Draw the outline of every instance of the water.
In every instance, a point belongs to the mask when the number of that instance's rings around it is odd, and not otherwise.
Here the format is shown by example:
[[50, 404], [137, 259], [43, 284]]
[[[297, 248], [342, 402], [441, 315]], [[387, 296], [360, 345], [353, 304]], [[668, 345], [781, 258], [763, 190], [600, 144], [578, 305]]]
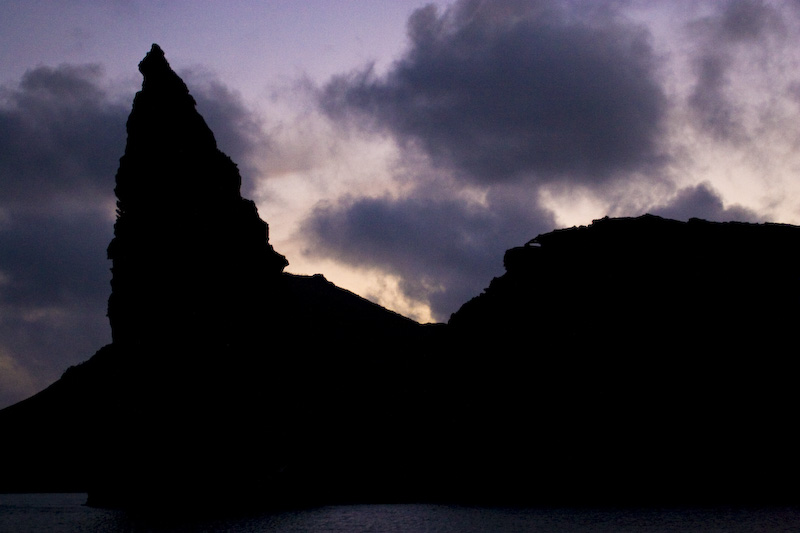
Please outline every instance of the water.
[[86, 494], [38, 494], [8, 495], [0, 494], [0, 533], [35, 532], [124, 532], [199, 532], [350, 533], [358, 532], [383, 533], [401, 532], [420, 533], [664, 533], [671, 532], [756, 533], [800, 532], [800, 508], [783, 507], [746, 509], [741, 508], [687, 509], [549, 509], [507, 508], [420, 504], [392, 505], [355, 505], [322, 507], [310, 509], [259, 514], [233, 519], [204, 519], [189, 517], [157, 520], [133, 517], [124, 512], [85, 507]]

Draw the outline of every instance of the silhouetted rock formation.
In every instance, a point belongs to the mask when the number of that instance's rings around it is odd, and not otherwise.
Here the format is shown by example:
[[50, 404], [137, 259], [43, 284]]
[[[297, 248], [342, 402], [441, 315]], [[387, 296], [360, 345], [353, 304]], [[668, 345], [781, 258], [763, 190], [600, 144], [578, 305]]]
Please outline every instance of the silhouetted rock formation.
[[170, 68], [161, 49], [154, 45], [139, 66], [144, 78], [142, 89], [136, 96], [127, 126], [128, 140], [116, 179], [118, 217], [108, 254], [113, 263], [112, 291], [108, 312], [114, 343], [145, 345], [154, 340], [179, 339], [183, 342], [203, 331], [203, 343], [226, 343], [235, 338], [255, 334], [267, 300], [267, 293], [288, 262], [269, 245], [267, 224], [259, 218], [255, 203], [240, 196], [241, 179], [236, 165], [217, 148], [213, 134], [195, 108], [195, 102], [184, 83]]
[[[128, 122], [128, 143], [117, 174], [118, 217], [109, 251], [113, 275], [108, 313], [114, 341], [88, 361], [68, 370], [59, 381], [38, 395], [2, 411], [0, 422], [14, 437], [1, 443], [6, 457], [19, 457], [0, 478], [0, 490], [89, 490], [91, 504], [143, 507], [243, 504], [250, 500], [304, 499], [323, 493], [296, 480], [316, 480], [346, 445], [337, 430], [376, 435], [380, 432], [336, 420], [353, 408], [365, 413], [385, 405], [358, 406], [366, 394], [400, 399], [398, 388], [408, 374], [397, 358], [432, 335], [430, 329], [336, 287], [319, 276], [298, 276], [281, 273], [288, 262], [269, 245], [267, 226], [259, 217], [254, 204], [240, 196], [240, 176], [234, 163], [219, 150], [183, 81], [171, 70], [160, 48], [155, 44], [140, 65], [144, 80]], [[363, 383], [363, 371], [389, 376]]]
[[[643, 349], [665, 352], [692, 337], [694, 350], [719, 348], [721, 342], [735, 350], [777, 348], [776, 342], [794, 317], [789, 311], [800, 296], [800, 274], [795, 266], [800, 250], [800, 233], [795, 226], [778, 224], [716, 223], [695, 219], [686, 223], [647, 215], [637, 218], [601, 219], [589, 226], [559, 230], [536, 237], [525, 246], [508, 250], [503, 260], [508, 274], [493, 281], [486, 292], [464, 305], [450, 320], [450, 325], [516, 330], [527, 326], [538, 344], [554, 341], [554, 333], [572, 324], [580, 324], [581, 337], [587, 339], [587, 347], [597, 352], [608, 349], [618, 353], [637, 353]], [[698, 342], [712, 342], [700, 347]]]
[[488, 439], [489, 455], [508, 459], [507, 468], [539, 479], [536, 500], [663, 503], [798, 502], [799, 491], [785, 482], [800, 473], [800, 462], [795, 451], [800, 443], [788, 421], [797, 407], [793, 347], [800, 300], [800, 227], [778, 224], [715, 223], [696, 219], [682, 222], [646, 215], [641, 217], [597, 220], [589, 227], [575, 227], [544, 234], [505, 254], [506, 274], [493, 280], [485, 292], [465, 304], [449, 321], [450, 336], [493, 357], [490, 371], [482, 371], [484, 382], [495, 380], [486, 404], [505, 421], [488, 433], [506, 435], [503, 439]]
[[545, 504], [798, 503], [798, 440], [793, 431], [796, 405], [792, 347], [800, 290], [797, 265], [800, 228], [786, 225], [670, 221], [653, 216], [595, 221], [591, 226], [553, 231], [505, 254], [506, 273], [452, 316], [448, 324], [421, 325], [338, 288], [321, 277], [284, 274], [285, 259], [269, 245], [267, 231], [252, 202], [241, 198], [237, 167], [219, 150], [186, 88], [155, 45], [140, 66], [145, 79], [128, 122], [128, 144], [117, 175], [119, 215], [109, 253], [114, 269], [109, 311], [114, 341], [40, 393], [0, 412], [0, 457], [4, 458], [0, 490], [89, 490], [90, 503], [150, 509], [251, 504], [421, 501]]

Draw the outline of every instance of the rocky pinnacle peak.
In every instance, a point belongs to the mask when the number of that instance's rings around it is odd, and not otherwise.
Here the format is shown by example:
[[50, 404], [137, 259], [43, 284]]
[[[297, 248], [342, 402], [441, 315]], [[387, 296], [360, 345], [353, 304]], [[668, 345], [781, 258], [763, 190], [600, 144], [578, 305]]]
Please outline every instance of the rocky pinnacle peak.
[[144, 74], [151, 72], [155, 69], [169, 69], [169, 65], [166, 59], [163, 51], [158, 44], [153, 43], [150, 51], [146, 54], [144, 59], [139, 64], [139, 70]]
[[141, 92], [137, 93], [127, 124], [128, 139], [116, 178], [118, 215], [114, 239], [107, 250], [113, 262], [112, 292], [108, 311], [114, 342], [141, 343], [155, 337], [196, 338], [198, 333], [213, 331], [215, 343], [222, 346], [252, 333], [252, 324], [261, 318], [257, 309], [288, 262], [268, 243], [268, 225], [259, 217], [255, 203], [240, 196], [241, 177], [235, 163], [218, 149], [212, 132], [196, 109], [196, 104], [183, 80], [171, 69], [160, 47], [153, 43], [151, 50], [138, 65], [144, 78]]
[[178, 75], [173, 71], [168, 62], [163, 51], [158, 44], [153, 43], [151, 49], [139, 64], [139, 70], [144, 77], [143, 88], [152, 88], [154, 85], [160, 87], [174, 87], [182, 93], [188, 94], [188, 88]]

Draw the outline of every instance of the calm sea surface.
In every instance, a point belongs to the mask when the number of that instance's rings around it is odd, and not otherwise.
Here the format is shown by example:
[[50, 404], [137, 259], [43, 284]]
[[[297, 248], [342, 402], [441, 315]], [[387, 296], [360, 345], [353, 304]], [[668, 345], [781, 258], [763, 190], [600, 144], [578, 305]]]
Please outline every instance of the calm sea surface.
[[503, 533], [530, 532], [534, 533], [633, 532], [659, 533], [664, 532], [694, 532], [755, 533], [800, 532], [800, 508], [768, 508], [750, 509], [728, 508], [706, 509], [622, 509], [618, 510], [497, 508], [420, 504], [398, 505], [359, 505], [337, 506], [254, 515], [244, 518], [219, 520], [199, 519], [188, 516], [177, 519], [157, 521], [132, 517], [120, 511], [94, 509], [84, 506], [86, 494], [42, 494], [8, 495], [0, 494], [0, 533], [23, 532], [231, 532], [320, 533], [335, 532]]

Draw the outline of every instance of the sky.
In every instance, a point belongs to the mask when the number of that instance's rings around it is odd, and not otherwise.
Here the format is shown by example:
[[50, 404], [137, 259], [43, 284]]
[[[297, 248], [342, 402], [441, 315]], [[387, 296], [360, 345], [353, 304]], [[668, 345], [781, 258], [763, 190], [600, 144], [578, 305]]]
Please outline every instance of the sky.
[[340, 286], [422, 322], [442, 322], [503, 272], [503, 252], [546, 232], [608, 216], [634, 216], [650, 213], [681, 220], [691, 218], [800, 224], [800, 135], [800, 2], [787, 0], [464, 0], [427, 2], [423, 0], [71, 1], [6, 0], [0, 3], [0, 408], [30, 396], [111, 341], [106, 312], [111, 270], [106, 254], [115, 219], [114, 176], [125, 147], [125, 122], [142, 79], [136, 67], [154, 42], [160, 45], [172, 67], [186, 82], [221, 149], [240, 165], [243, 196], [254, 200], [270, 229], [270, 243], [289, 260], [288, 273], [321, 274]]

